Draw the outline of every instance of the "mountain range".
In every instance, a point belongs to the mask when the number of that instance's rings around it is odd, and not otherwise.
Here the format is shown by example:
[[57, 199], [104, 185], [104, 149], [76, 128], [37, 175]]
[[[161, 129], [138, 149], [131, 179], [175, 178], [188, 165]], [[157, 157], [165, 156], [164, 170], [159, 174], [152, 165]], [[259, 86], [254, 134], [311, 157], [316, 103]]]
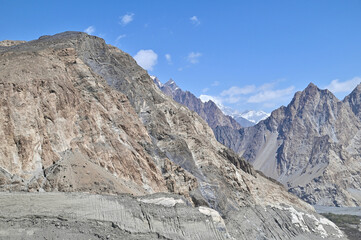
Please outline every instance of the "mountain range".
[[[272, 112], [271, 116], [267, 119], [268, 113], [251, 111], [241, 114], [221, 105], [216, 106], [235, 120], [240, 116], [259, 116], [257, 125], [246, 126], [238, 129], [228, 125], [222, 124], [211, 125], [217, 140], [232, 149], [249, 162], [258, 170], [283, 184], [292, 193], [311, 204], [334, 206], [359, 206], [361, 198], [361, 180], [359, 176], [360, 168], [359, 164], [360, 160], [359, 154], [361, 150], [359, 146], [360, 112], [360, 85], [356, 87], [354, 91], [342, 101], [338, 100], [330, 91], [320, 89], [312, 83], [303, 91], [296, 93], [290, 104], [286, 107], [282, 107]], [[186, 96], [185, 92], [177, 86], [175, 92], [168, 89], [166, 93], [171, 96], [177, 101], [188, 106], [190, 101], [182, 101], [179, 95]], [[218, 116], [212, 112], [208, 112], [206, 116]], [[194, 111], [199, 112], [196, 108], [189, 107]], [[160, 89], [164, 90], [168, 82]], [[193, 101], [197, 101], [193, 94]]]
[[357, 206], [361, 205], [360, 151], [360, 137], [361, 117], [360, 113], [361, 85], [358, 86], [340, 102], [329, 90], [321, 90], [311, 82], [304, 91], [297, 92], [289, 105], [273, 111], [269, 118], [253, 127], [240, 130], [238, 146], [232, 148], [250, 162], [257, 169], [285, 185], [290, 191], [311, 204], [342, 206]]
[[[210, 126], [195, 112], [173, 100], [160, 90], [145, 70], [140, 67], [130, 55], [113, 46], [106, 44], [103, 39], [78, 32], [66, 32], [50, 36], [43, 36], [36, 40], [25, 42], [7, 41], [0, 44], [0, 138], [2, 143], [0, 149], [0, 203], [0, 228], [0, 236], [9, 239], [69, 238], [84, 239], [94, 238], [105, 239], [124, 237], [130, 239], [347, 239], [335, 224], [315, 212], [313, 207], [291, 194], [280, 184], [255, 169], [230, 149], [218, 142]], [[218, 109], [223, 115], [207, 116], [207, 122], [239, 133], [245, 141], [244, 130], [236, 121], [222, 113], [213, 102], [201, 104], [202, 108]], [[356, 97], [349, 100], [349, 104], [358, 102]]]
[[[242, 116], [258, 116], [261, 121], [256, 125], [245, 128], [236, 128], [231, 125], [215, 121], [209, 122], [210, 115], [214, 119], [221, 119], [225, 116], [232, 120], [241, 115], [229, 108], [219, 105], [213, 109], [205, 108], [204, 104], [211, 103], [215, 105], [211, 100], [203, 103], [191, 93], [181, 90], [172, 79], [163, 85], [155, 78], [161, 90], [178, 102], [185, 105], [203, 117], [212, 128], [218, 141], [234, 150], [264, 174], [280, 182], [292, 193], [311, 204], [334, 206], [359, 206], [361, 198], [361, 180], [359, 176], [360, 168], [359, 164], [360, 160], [359, 154], [361, 150], [358, 146], [360, 137], [358, 132], [361, 125], [359, 114], [360, 85], [341, 102], [329, 90], [321, 90], [311, 83], [304, 91], [296, 93], [290, 104], [286, 107], [282, 107], [274, 111], [268, 119], [267, 114], [263, 112], [248, 111]], [[220, 109], [228, 115], [220, 113]], [[197, 103], [197, 107], [193, 106]]]

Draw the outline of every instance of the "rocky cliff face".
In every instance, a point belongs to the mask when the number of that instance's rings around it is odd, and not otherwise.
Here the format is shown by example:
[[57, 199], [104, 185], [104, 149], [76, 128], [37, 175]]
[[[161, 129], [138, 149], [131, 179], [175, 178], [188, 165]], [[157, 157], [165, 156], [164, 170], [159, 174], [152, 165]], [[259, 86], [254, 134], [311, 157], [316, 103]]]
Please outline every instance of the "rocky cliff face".
[[358, 163], [360, 162], [360, 152], [359, 137], [361, 124], [359, 114], [359, 97], [361, 93], [359, 85], [347, 98], [340, 102], [329, 90], [321, 90], [311, 83], [304, 91], [296, 93], [291, 103], [286, 107], [275, 110], [268, 119], [251, 128], [240, 131], [241, 141], [237, 150], [258, 169], [287, 186], [290, 191], [310, 203], [324, 205], [342, 205], [353, 206], [361, 204], [360, 192], [361, 186], [361, 179], [359, 175], [361, 168]]
[[[159, 192], [181, 194], [194, 212], [193, 207], [203, 207], [200, 212], [224, 222], [229, 238], [264, 238], [287, 239], [294, 237], [309, 239], [323, 237], [336, 238], [344, 236], [339, 230], [314, 212], [313, 208], [288, 193], [283, 187], [265, 178], [233, 152], [217, 142], [211, 129], [200, 116], [172, 100], [159, 90], [145, 70], [139, 67], [131, 56], [114, 47], [107, 45], [102, 39], [77, 32], [66, 32], [52, 36], [45, 36], [33, 41], [16, 45], [0, 48], [0, 85], [1, 91], [0, 138], [3, 143], [0, 148], [0, 186], [2, 190], [23, 191], [50, 191], [105, 193], [128, 193], [138, 196]], [[170, 232], [163, 226], [158, 224], [157, 211], [152, 211], [145, 219], [149, 225], [146, 234], [160, 238], [158, 233]], [[186, 239], [191, 232], [190, 228], [182, 228], [183, 235], [171, 234], [169, 239]], [[216, 232], [212, 235], [222, 239], [223, 235]], [[251, 222], [247, 221], [247, 216], [252, 216]], [[154, 217], [154, 224], [148, 219]], [[140, 216], [133, 216], [136, 221]], [[184, 224], [189, 224], [178, 218]], [[156, 231], [152, 224], [158, 227]]]
[[1, 92], [0, 125], [0, 163], [1, 169], [0, 180], [2, 189], [25, 190], [67, 191], [124, 192], [135, 192], [142, 193], [166, 190], [166, 184], [152, 158], [140, 144], [151, 143], [151, 139], [125, 95], [109, 87], [103, 79], [92, 71], [78, 56], [74, 48], [63, 46], [51, 46], [51, 42], [40, 40], [7, 49], [0, 53], [0, 86]]

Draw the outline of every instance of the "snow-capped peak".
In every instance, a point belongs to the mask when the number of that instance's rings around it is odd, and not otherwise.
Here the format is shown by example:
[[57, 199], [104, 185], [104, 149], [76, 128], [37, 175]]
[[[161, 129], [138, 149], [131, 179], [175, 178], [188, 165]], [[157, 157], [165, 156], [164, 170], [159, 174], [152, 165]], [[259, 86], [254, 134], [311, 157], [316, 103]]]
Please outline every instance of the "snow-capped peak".
[[248, 110], [240, 114], [240, 116], [256, 124], [257, 123], [269, 117], [270, 115], [270, 114], [263, 111], [260, 111]]
[[150, 75], [150, 77], [156, 85], [157, 85], [160, 89], [163, 85], [157, 77], [155, 76]]

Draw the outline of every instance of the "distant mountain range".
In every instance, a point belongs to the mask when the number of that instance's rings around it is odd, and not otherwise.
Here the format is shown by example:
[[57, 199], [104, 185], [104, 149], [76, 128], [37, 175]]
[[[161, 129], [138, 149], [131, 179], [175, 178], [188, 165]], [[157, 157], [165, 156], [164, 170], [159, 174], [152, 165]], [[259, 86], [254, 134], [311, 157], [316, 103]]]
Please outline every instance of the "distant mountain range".
[[225, 126], [237, 131], [242, 127], [236, 120], [229, 116], [225, 115], [217, 105], [212, 101], [203, 102], [193, 94], [188, 91], [184, 91], [178, 87], [174, 80], [171, 79], [164, 84], [161, 83], [157, 77], [151, 76], [154, 82], [162, 91], [164, 93], [169, 96], [177, 102], [186, 106], [191, 110], [197, 112], [208, 124], [213, 130], [219, 126], [225, 127]]
[[[192, 94], [181, 90], [172, 79], [163, 85], [155, 78], [163, 92], [200, 114], [211, 126], [218, 141], [229, 147], [242, 156], [256, 168], [268, 176], [277, 180], [287, 187], [290, 191], [311, 204], [342, 206], [356, 206], [361, 205], [361, 164], [361, 107], [361, 84], [341, 102], [329, 91], [320, 89], [312, 83], [303, 91], [297, 92], [289, 105], [276, 110], [270, 115], [264, 112], [248, 111], [240, 113], [230, 108], [215, 104], [211, 101], [203, 102]], [[236, 120], [243, 127], [240, 128], [230, 124], [220, 124], [219, 119], [223, 119], [225, 115], [229, 121]], [[207, 102], [212, 102], [213, 111], [204, 111]], [[212, 122], [208, 121], [211, 115]], [[243, 120], [248, 121], [242, 125]]]
[[270, 116], [270, 114], [263, 111], [248, 110], [241, 112], [237, 110], [232, 109], [232, 108], [221, 105], [216, 105], [219, 106], [223, 113], [232, 117], [244, 127], [254, 126], [254, 125]]
[[[215, 127], [215, 125], [207, 121], [211, 114], [215, 114], [216, 111], [218, 115], [213, 119], [218, 119], [219, 112], [214, 108], [205, 113], [200, 113], [205, 110], [201, 106], [216, 105], [220, 111], [221, 110], [224, 115], [232, 117], [235, 120], [243, 127], [247, 127], [252, 126], [256, 124], [260, 121], [266, 119], [270, 114], [260, 111], [249, 110], [242, 112], [220, 104], [218, 104], [209, 99], [204, 99], [196, 97], [196, 96], [188, 91], [185, 91], [179, 88], [175, 81], [171, 79], [164, 84], [161, 83], [159, 79], [155, 76], [151, 76], [151, 77], [158, 87], [166, 94], [171, 97], [178, 102], [185, 105], [202, 116], [210, 125], [211, 127]], [[220, 123], [216, 123], [216, 125], [221, 126], [225, 126], [228, 124]]]

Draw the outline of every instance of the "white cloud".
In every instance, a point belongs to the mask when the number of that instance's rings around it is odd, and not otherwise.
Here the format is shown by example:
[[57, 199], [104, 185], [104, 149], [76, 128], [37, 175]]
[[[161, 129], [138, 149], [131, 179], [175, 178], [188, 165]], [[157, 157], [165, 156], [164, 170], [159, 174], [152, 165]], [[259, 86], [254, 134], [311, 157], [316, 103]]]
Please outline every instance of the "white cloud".
[[199, 63], [199, 59], [202, 55], [201, 53], [197, 52], [191, 52], [190, 54], [189, 52], [187, 59], [190, 63], [194, 64]]
[[95, 27], [94, 26], [90, 26], [83, 31], [90, 35], [94, 33], [95, 31]]
[[192, 16], [190, 19], [191, 23], [195, 25], [196, 26], [198, 26], [200, 23], [200, 21], [197, 16]]
[[201, 92], [205, 93], [209, 91], [211, 89], [207, 88], [205, 88], [201, 90], [203, 91]]
[[138, 64], [139, 65], [143, 68], [147, 70], [153, 70], [153, 68], [157, 63], [158, 55], [152, 50], [140, 50], [134, 57], [134, 58]]
[[170, 65], [172, 62], [171, 55], [169, 54], [165, 54], [165, 58]]
[[126, 14], [119, 18], [121, 18], [120, 24], [124, 26], [125, 26], [131, 22], [133, 21], [134, 17], [134, 13], [129, 13], [131, 14]]
[[337, 79], [331, 81], [331, 83], [325, 88], [327, 89], [334, 93], [346, 92], [350, 92], [361, 82], [361, 78], [359, 77], [355, 77], [352, 79], [347, 81], [341, 82]]
[[116, 42], [117, 42], [121, 39], [126, 37], [126, 34], [122, 34], [120, 35], [116, 38]]
[[[295, 87], [291, 86], [285, 87], [281, 89], [276, 86], [281, 82], [286, 81], [282, 79], [271, 82], [258, 86], [254, 85], [238, 86], [233, 86], [229, 88], [224, 90], [217, 96], [213, 96], [205, 95], [206, 91], [202, 91], [204, 95], [200, 96], [202, 101], [212, 100], [218, 104], [220, 104], [224, 106], [228, 104], [236, 104], [239, 108], [239, 106], [243, 106], [246, 110], [250, 105], [252, 109], [256, 106], [260, 106], [264, 108], [273, 108], [285, 103], [289, 101], [295, 91]], [[218, 81], [217, 83], [211, 85], [219, 85]], [[207, 88], [204, 90], [208, 90]]]
[[200, 95], [199, 98], [200, 98], [202, 102], [208, 102], [210, 100], [214, 102], [215, 103], [220, 106], [221, 104], [222, 106], [222, 99], [218, 97], [214, 96], [206, 95]]
[[291, 86], [285, 89], [273, 90], [263, 90], [254, 95], [250, 96], [247, 101], [249, 103], [259, 103], [268, 102], [269, 105], [269, 101], [278, 100], [291, 95], [294, 93], [294, 86]]
[[221, 96], [227, 96], [232, 97], [236, 96], [249, 94], [255, 92], [256, 90], [256, 86], [254, 85], [249, 85], [241, 88], [236, 86], [233, 86], [230, 88], [221, 92]]

